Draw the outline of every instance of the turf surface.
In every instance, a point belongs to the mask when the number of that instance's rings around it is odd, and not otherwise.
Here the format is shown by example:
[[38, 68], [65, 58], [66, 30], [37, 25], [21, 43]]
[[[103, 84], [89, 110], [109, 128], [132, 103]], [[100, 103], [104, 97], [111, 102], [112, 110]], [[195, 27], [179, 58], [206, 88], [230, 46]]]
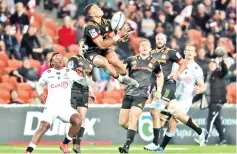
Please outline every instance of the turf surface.
[[[204, 147], [200, 147], [197, 145], [171, 145], [169, 146], [168, 146], [165, 152], [166, 153], [213, 153], [217, 154], [224, 153], [229, 153], [236, 154], [236, 147], [235, 145], [229, 146], [221, 146], [209, 145]], [[99, 153], [102, 154], [107, 154], [109, 153], [114, 154], [118, 154], [119, 153], [117, 149], [120, 145], [102, 146], [90, 145], [86, 145], [82, 147], [82, 154], [95, 154]], [[26, 146], [3, 145], [2, 145], [0, 145], [0, 153], [3, 154], [18, 153], [22, 153], [26, 150]], [[58, 154], [63, 152], [60, 151], [58, 146], [45, 146], [39, 145], [33, 153], [35, 154], [38, 153], [50, 153], [50, 154], [54, 153]], [[139, 153], [148, 154], [152, 153], [154, 154], [156, 152], [152, 152], [143, 150], [143, 145], [132, 145], [130, 151], [130, 153], [134, 154]], [[73, 153], [72, 151], [71, 149], [71, 153]]]

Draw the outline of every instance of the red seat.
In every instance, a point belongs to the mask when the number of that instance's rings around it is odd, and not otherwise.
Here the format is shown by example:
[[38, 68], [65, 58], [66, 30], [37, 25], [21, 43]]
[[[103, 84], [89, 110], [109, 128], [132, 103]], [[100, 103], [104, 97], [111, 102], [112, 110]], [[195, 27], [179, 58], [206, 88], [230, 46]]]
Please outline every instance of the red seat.
[[4, 62], [5, 66], [7, 66], [8, 62], [8, 58], [9, 59], [7, 54], [4, 52], [0, 52], [0, 60]]
[[0, 89], [3, 90], [9, 91], [13, 89], [14, 89], [14, 87], [11, 83], [5, 82], [1, 83], [0, 84]]
[[29, 103], [30, 99], [31, 99], [29, 93], [30, 95], [30, 93], [24, 90], [19, 90], [18, 92], [18, 96], [21, 101], [22, 99], [22, 103], [25, 104]]
[[0, 99], [3, 100], [8, 103], [10, 102], [10, 92], [6, 90], [2, 89], [0, 91]]
[[8, 74], [7, 75], [11, 72], [17, 69], [13, 67], [7, 67], [6, 69], [5, 67], [4, 74]]
[[118, 102], [116, 103], [121, 103], [122, 99], [122, 98], [121, 94], [115, 91], [108, 91], [104, 93], [104, 98], [107, 99], [112, 99], [116, 101]]
[[31, 92], [32, 90], [31, 86], [29, 84], [25, 83], [19, 83], [17, 84], [17, 88], [20, 92], [20, 90], [24, 90], [28, 92]]
[[1, 74], [3, 74], [5, 69], [6, 65], [4, 61], [0, 60], [0, 70]]
[[18, 60], [12, 59], [14, 60], [8, 60], [8, 67], [10, 67], [18, 69], [18, 68], [22, 67], [22, 62]]
[[72, 46], [71, 44], [68, 48], [69, 52], [71, 53], [78, 54], [79, 53], [79, 49], [78, 45], [74, 44]]
[[2, 82], [6, 82], [12, 84], [14, 88], [16, 88], [17, 82], [17, 78], [13, 76], [5, 75], [3, 76], [2, 77]]
[[10, 102], [5, 100], [0, 98], [0, 104], [10, 104], [8, 103]]
[[59, 52], [60, 54], [65, 55], [66, 51], [65, 47], [62, 46], [58, 44], [55, 44], [54, 43], [53, 48], [55, 52]]
[[94, 92], [94, 94], [96, 98], [97, 103], [100, 104], [102, 103], [102, 99], [104, 98], [104, 92]]
[[40, 68], [41, 65], [39, 61], [32, 59], [30, 59], [30, 62], [32, 67], [36, 68], [36, 71], [39, 72]]

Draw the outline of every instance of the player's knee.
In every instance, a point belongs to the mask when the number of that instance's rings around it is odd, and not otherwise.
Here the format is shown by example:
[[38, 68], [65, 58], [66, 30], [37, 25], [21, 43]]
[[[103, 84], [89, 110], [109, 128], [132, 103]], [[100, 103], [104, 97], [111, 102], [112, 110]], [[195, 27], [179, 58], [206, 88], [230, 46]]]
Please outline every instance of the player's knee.
[[138, 119], [140, 115], [140, 113], [134, 112], [132, 113], [130, 113], [129, 116], [129, 121], [134, 121], [135, 123]]
[[158, 111], [154, 110], [153, 108], [150, 112], [151, 115], [154, 120], [159, 118], [159, 114]]
[[119, 121], [120, 126], [122, 126], [122, 127], [126, 125], [128, 121], [126, 119], [122, 118], [120, 118]]
[[71, 123], [73, 126], [80, 127], [82, 123], [82, 119], [80, 115], [78, 114], [74, 114], [71, 118]]

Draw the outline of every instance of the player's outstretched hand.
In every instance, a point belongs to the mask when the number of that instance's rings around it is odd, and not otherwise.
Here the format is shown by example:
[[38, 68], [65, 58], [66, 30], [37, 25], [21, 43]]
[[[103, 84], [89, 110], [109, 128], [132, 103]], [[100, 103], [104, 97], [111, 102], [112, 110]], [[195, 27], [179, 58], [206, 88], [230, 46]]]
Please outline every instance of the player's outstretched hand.
[[196, 94], [198, 94], [202, 93], [202, 90], [200, 86], [195, 85], [194, 88]]
[[135, 31], [131, 31], [131, 30], [126, 33], [128, 34], [124, 34], [126, 35], [121, 38], [122, 40], [122, 42], [127, 42], [128, 41], [130, 36], [135, 33]]

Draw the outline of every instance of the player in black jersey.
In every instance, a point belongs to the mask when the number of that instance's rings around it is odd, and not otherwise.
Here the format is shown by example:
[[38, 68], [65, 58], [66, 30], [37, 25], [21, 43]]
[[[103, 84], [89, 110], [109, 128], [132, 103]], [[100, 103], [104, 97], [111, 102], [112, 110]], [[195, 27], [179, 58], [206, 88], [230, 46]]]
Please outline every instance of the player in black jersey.
[[[158, 33], [156, 37], [156, 44], [157, 48], [151, 52], [151, 55], [159, 61], [161, 65], [164, 75], [164, 84], [162, 90], [161, 99], [157, 100], [158, 99], [152, 101], [151, 108], [151, 113], [153, 120], [153, 133], [154, 135], [153, 142], [144, 147], [144, 149], [149, 150], [157, 150], [158, 148], [159, 137], [159, 133], [165, 122], [166, 118], [162, 118], [164, 115], [169, 117], [168, 118], [172, 117], [179, 120], [185, 124], [190, 127], [200, 135], [200, 139], [204, 137], [204, 133], [200, 127], [196, 125], [196, 123], [188, 116], [180, 111], [176, 104], [177, 104], [175, 96], [176, 86], [176, 82], [177, 78], [186, 68], [186, 64], [185, 64], [183, 59], [178, 52], [173, 50], [166, 47], [166, 35], [162, 33]], [[172, 66], [174, 62], [178, 63], [180, 66], [178, 72], [171, 74], [172, 68]], [[167, 136], [164, 140], [168, 140]]]
[[[82, 137], [84, 133], [85, 127], [85, 121], [86, 115], [88, 108], [88, 98], [92, 99], [91, 100], [91, 101], [95, 101], [92, 90], [89, 86], [84, 86], [79, 83], [75, 82], [74, 81], [71, 91], [71, 106], [78, 111], [82, 118], [82, 124], [80, 129], [77, 134], [73, 140], [73, 149], [75, 153], [80, 153], [80, 145]], [[90, 75], [92, 71], [93, 67], [84, 57], [79, 54], [76, 55], [71, 57], [68, 61], [68, 67], [74, 70], [81, 76]]]
[[151, 91], [157, 82], [158, 91], [155, 92], [158, 100], [161, 95], [161, 89], [163, 85], [164, 78], [161, 67], [159, 62], [150, 55], [151, 48], [151, 44], [149, 40], [143, 40], [140, 44], [139, 51], [140, 49], [140, 55], [129, 58], [124, 62], [127, 66], [129, 72], [129, 76], [137, 80], [139, 84], [138, 88], [131, 87], [127, 87], [123, 100], [122, 105], [120, 112], [120, 117], [119, 122], [121, 126], [127, 130], [127, 137], [126, 142], [123, 147], [119, 147], [119, 153], [128, 153], [130, 145], [133, 141], [137, 130], [137, 123], [140, 116], [147, 100], [150, 95]]
[[85, 27], [84, 32], [84, 43], [83, 50], [85, 59], [86, 58], [91, 62], [92, 62], [94, 66], [104, 68], [109, 74], [115, 78], [120, 82], [127, 85], [132, 86], [138, 87], [139, 86], [137, 82], [133, 79], [126, 75], [126, 69], [123, 64], [121, 60], [120, 61], [117, 55], [113, 50], [111, 46], [115, 45], [122, 40], [124, 41], [128, 40], [129, 36], [133, 33], [132, 32], [128, 32], [128, 30], [123, 29], [117, 31], [117, 35], [116, 36], [114, 31], [111, 27], [110, 23], [108, 20], [101, 18], [104, 14], [102, 10], [95, 4], [89, 4], [84, 9], [87, 16], [90, 17], [90, 20]]

